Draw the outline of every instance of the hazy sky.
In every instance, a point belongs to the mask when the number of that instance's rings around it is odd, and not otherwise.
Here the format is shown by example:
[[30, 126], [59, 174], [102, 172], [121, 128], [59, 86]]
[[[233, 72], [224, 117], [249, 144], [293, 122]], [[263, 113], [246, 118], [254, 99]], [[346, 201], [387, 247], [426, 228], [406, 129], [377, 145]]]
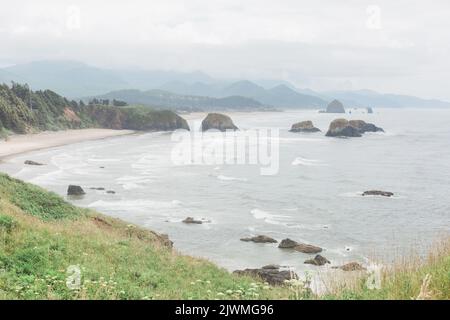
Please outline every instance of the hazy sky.
[[368, 88], [385, 92], [405, 93], [450, 100], [450, 0], [372, 0], [317, 0], [313, 1], [293, 0], [163, 0], [133, 0], [123, 1], [101, 0], [44, 0], [36, 1], [16, 0], [12, 1], [0, 0], [0, 66], [43, 59], [66, 59], [83, 61], [97, 66], [118, 68], [133, 67], [186, 71], [201, 70], [216, 77], [259, 79], [285, 79], [300, 87], [309, 87], [317, 90], [332, 89], [353, 89]]

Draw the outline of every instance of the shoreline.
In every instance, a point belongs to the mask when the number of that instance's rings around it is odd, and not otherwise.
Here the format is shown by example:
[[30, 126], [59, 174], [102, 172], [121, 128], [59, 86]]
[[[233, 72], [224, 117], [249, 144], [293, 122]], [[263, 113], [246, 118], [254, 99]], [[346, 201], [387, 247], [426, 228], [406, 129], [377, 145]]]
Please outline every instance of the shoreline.
[[2, 162], [16, 156], [26, 153], [50, 148], [88, 141], [100, 140], [108, 138], [135, 134], [139, 132], [131, 130], [122, 130], [104, 129], [90, 128], [88, 129], [77, 129], [57, 131], [45, 131], [37, 133], [20, 135], [15, 135], [9, 136], [6, 140], [0, 141], [0, 162]]

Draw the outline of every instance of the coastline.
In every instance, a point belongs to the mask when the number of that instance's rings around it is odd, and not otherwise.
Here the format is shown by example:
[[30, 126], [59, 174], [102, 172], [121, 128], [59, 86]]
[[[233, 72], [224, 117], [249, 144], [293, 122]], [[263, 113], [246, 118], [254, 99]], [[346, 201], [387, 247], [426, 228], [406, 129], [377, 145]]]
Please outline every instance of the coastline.
[[103, 129], [91, 128], [89, 129], [80, 129], [57, 131], [47, 131], [31, 134], [17, 135], [9, 136], [7, 140], [0, 141], [0, 161], [3, 161], [15, 156], [33, 151], [77, 143], [86, 141], [99, 140], [107, 138], [127, 135], [136, 134], [138, 131], [128, 130], [123, 130]]

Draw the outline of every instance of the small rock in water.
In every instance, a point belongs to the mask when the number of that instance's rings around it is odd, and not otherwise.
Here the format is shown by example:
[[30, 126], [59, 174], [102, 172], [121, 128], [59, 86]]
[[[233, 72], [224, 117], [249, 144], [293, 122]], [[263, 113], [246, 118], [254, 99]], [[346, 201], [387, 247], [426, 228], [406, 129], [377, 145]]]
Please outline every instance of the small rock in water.
[[109, 190], [105, 192], [108, 194], [115, 194], [116, 192], [112, 190]]
[[345, 264], [341, 266], [336, 267], [332, 267], [335, 269], [340, 269], [344, 271], [363, 271], [367, 270], [360, 264], [356, 262], [352, 262]]
[[367, 191], [363, 192], [362, 196], [379, 196], [390, 197], [394, 195], [394, 193], [385, 191], [375, 190], [369, 190], [371, 191]]
[[297, 274], [291, 271], [287, 270], [279, 270], [279, 266], [274, 265], [270, 265], [257, 269], [253, 269], [237, 270], [233, 272], [235, 274], [256, 277], [258, 277], [267, 282], [271, 285], [283, 285], [286, 281], [294, 279], [299, 279]]
[[322, 252], [322, 248], [313, 245], [307, 244], [299, 243], [288, 238], [283, 240], [282, 241], [278, 247], [284, 249], [291, 249], [304, 253], [313, 254]]
[[310, 259], [305, 261], [304, 263], [306, 264], [310, 264], [318, 266], [321, 266], [326, 264], [330, 264], [330, 261], [324, 257], [320, 255], [316, 255], [314, 259]]
[[264, 243], [277, 243], [278, 241], [270, 237], [263, 235], [259, 235], [254, 237], [250, 237], [239, 239], [242, 241], [247, 242]]
[[92, 187], [89, 189], [94, 190], [102, 191], [106, 189], [102, 187]]
[[287, 239], [283, 239], [278, 247], [281, 248], [293, 248], [297, 245], [299, 244], [297, 242], [292, 240], [288, 238]]
[[26, 160], [24, 163], [24, 164], [29, 165], [40, 166], [44, 165], [44, 164], [30, 160]]
[[304, 121], [300, 122], [293, 124], [290, 130], [290, 132], [320, 132], [320, 129], [316, 128], [313, 124], [312, 121]]
[[83, 189], [80, 186], [76, 185], [69, 185], [67, 192], [67, 195], [72, 196], [78, 196], [85, 195], [85, 193]]
[[190, 224], [201, 224], [205, 223], [210, 222], [209, 220], [205, 220], [203, 219], [199, 220], [195, 219], [192, 217], [188, 217], [182, 221], [183, 223]]
[[211, 129], [215, 129], [224, 132], [222, 131], [231, 130], [238, 130], [238, 129], [235, 125], [230, 117], [226, 115], [217, 113], [209, 113], [206, 117], [202, 122], [202, 131], [206, 131]]

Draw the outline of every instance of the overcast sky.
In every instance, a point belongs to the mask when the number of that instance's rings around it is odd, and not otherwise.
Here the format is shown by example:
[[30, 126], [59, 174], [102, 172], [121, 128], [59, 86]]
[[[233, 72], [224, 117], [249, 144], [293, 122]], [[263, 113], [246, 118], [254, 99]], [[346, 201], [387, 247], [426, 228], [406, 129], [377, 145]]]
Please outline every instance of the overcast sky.
[[271, 0], [133, 0], [123, 1], [101, 0], [42, 0], [38, 1], [16, 0], [12, 1], [0, 0], [0, 66], [37, 60], [66, 59], [82, 61], [96, 66], [117, 68], [132, 67], [185, 71], [201, 70], [215, 77], [258, 79], [285, 79], [302, 88], [308, 87], [316, 90], [369, 88], [383, 92], [403, 93], [450, 100], [450, 0], [381, 0], [377, 1], [353, 0]]

